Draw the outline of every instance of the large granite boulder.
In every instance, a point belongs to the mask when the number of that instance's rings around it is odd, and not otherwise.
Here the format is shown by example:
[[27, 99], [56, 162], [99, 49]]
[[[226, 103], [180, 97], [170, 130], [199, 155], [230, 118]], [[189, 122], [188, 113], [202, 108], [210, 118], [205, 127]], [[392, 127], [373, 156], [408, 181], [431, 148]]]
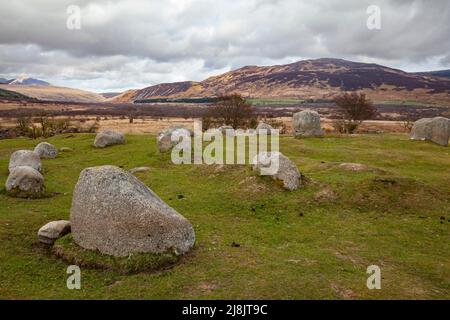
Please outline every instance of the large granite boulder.
[[428, 140], [443, 146], [447, 146], [450, 136], [450, 119], [442, 117], [436, 117], [434, 118], [424, 118], [419, 120], [415, 122], [410, 134], [410, 139], [415, 140]]
[[284, 188], [291, 191], [295, 190], [299, 187], [301, 180], [301, 175], [296, 165], [288, 158], [279, 152], [262, 152], [255, 156], [252, 163], [253, 165], [253, 170], [258, 170], [260, 175], [267, 175], [271, 176], [275, 180], [281, 182]]
[[18, 166], [28, 166], [38, 171], [41, 171], [41, 162], [40, 158], [38, 154], [32, 151], [28, 150], [18, 150], [11, 155], [9, 163], [9, 171], [11, 172], [12, 169]]
[[321, 127], [320, 115], [316, 111], [308, 110], [304, 110], [293, 115], [293, 121], [294, 137], [318, 137], [323, 136], [324, 133]]
[[[170, 128], [159, 133], [157, 137], [158, 150], [162, 153], [169, 151], [177, 144], [181, 136], [188, 137], [189, 137], [193, 136], [193, 132], [190, 130], [182, 126], [174, 126]], [[172, 141], [172, 140], [172, 136], [174, 136], [176, 140]]]
[[195, 243], [195, 234], [193, 228], [189, 221], [168, 205], [133, 175], [115, 166], [102, 166], [84, 169], [81, 173], [74, 191], [70, 216], [73, 239], [80, 246], [87, 249], [98, 250], [102, 253], [117, 256], [126, 256], [132, 253], [163, 253], [171, 250], [177, 254], [185, 254]]
[[38, 239], [41, 243], [48, 244], [52, 245], [58, 239], [66, 234], [70, 233], [71, 228], [70, 221], [64, 220], [60, 220], [58, 221], [52, 221], [48, 223], [39, 229], [38, 234]]
[[7, 193], [14, 197], [25, 198], [32, 198], [41, 197], [44, 191], [45, 191], [44, 178], [40, 172], [31, 167], [27, 166], [16, 166], [11, 170], [5, 185]]
[[41, 142], [43, 143], [40, 143], [35, 147], [34, 152], [39, 155], [40, 158], [56, 158], [58, 154], [58, 149], [57, 151], [56, 147], [51, 144], [46, 142]]
[[103, 148], [112, 145], [120, 144], [124, 144], [125, 143], [125, 139], [124, 134], [117, 132], [109, 130], [105, 131], [103, 131], [98, 133], [95, 138], [94, 142], [94, 146], [99, 148]]

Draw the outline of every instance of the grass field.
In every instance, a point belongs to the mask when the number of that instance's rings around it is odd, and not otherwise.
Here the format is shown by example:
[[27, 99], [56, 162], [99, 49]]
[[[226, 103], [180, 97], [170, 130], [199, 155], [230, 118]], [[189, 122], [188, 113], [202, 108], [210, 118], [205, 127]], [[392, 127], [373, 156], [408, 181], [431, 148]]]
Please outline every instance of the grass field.
[[[268, 177], [258, 177], [246, 166], [238, 166], [172, 165], [169, 154], [160, 155], [157, 151], [155, 136], [128, 135], [126, 144], [100, 150], [92, 148], [93, 134], [71, 136], [58, 136], [46, 140], [58, 147], [71, 147], [75, 151], [62, 153], [55, 159], [43, 160], [43, 171], [48, 191], [55, 194], [51, 198], [28, 200], [9, 198], [4, 191], [9, 157], [16, 149], [33, 148], [39, 141], [17, 139], [0, 141], [0, 282], [0, 299], [26, 298], [101, 299], [129, 298], [146, 299], [260, 298], [273, 299], [450, 299], [450, 149], [424, 142], [410, 142], [406, 135], [368, 135], [297, 140], [287, 136], [280, 138], [280, 150], [291, 159], [311, 181], [295, 192], [283, 191]], [[192, 222], [197, 236], [196, 248], [173, 267], [166, 270], [125, 275], [109, 270], [82, 269], [81, 290], [66, 289], [67, 263], [53, 256], [37, 243], [36, 231], [49, 220], [68, 219], [73, 189], [82, 168], [105, 164], [117, 165], [127, 169], [139, 166], [149, 166], [152, 170], [136, 175], [165, 201]], [[368, 290], [366, 268], [374, 264], [380, 266], [382, 274], [382, 290]], [[369, 170], [362, 172], [345, 171], [337, 166], [342, 162], [355, 162], [369, 165]]]

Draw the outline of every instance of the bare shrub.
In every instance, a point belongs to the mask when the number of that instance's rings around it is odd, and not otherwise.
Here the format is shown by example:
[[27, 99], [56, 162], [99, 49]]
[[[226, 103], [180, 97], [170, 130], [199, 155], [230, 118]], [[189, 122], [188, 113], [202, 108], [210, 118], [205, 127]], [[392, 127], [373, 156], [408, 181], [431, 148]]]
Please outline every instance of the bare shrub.
[[98, 121], [95, 121], [94, 123], [88, 126], [87, 131], [89, 133], [96, 133], [98, 131], [99, 127], [100, 126]]
[[339, 113], [341, 118], [333, 123], [338, 132], [352, 133], [358, 128], [361, 123], [365, 120], [371, 119], [376, 113], [375, 109], [371, 101], [367, 99], [365, 93], [359, 93], [354, 92], [350, 93], [344, 93], [336, 97], [334, 100], [338, 108]]
[[[42, 136], [47, 138], [48, 137], [54, 135], [52, 131], [52, 121], [48, 116], [48, 115], [44, 110], [37, 115], [33, 121], [33, 123], [37, 123], [40, 125], [40, 129], [39, 133], [40, 135], [32, 137], [35, 138]], [[38, 128], [37, 128], [33, 131], [38, 132]]]
[[218, 98], [217, 102], [213, 106], [209, 108], [208, 112], [204, 115], [203, 119], [207, 118], [211, 118], [211, 123], [222, 125], [227, 125], [231, 126], [235, 129], [240, 128], [248, 128], [250, 125], [253, 118], [253, 110], [252, 105], [245, 100], [241, 95], [237, 94], [232, 94], [230, 95], [222, 96]]
[[269, 125], [273, 127], [274, 129], [278, 129], [280, 134], [284, 134], [287, 132], [287, 128], [285, 123], [283, 121], [272, 118], [270, 119], [266, 119], [264, 122]]
[[15, 125], [17, 135], [22, 136], [30, 136], [32, 122], [30, 117], [20, 116], [16, 121], [16, 127]]

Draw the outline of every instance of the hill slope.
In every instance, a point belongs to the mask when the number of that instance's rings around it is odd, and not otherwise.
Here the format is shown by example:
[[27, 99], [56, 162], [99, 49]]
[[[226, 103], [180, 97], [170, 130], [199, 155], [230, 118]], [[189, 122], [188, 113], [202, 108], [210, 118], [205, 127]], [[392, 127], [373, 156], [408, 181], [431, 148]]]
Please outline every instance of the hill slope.
[[450, 80], [450, 70], [438, 70], [440, 71], [436, 71], [424, 72], [416, 73], [417, 75], [426, 76], [441, 77], [445, 78], [449, 78]]
[[8, 90], [0, 89], [0, 99], [11, 100], [31, 100], [34, 98], [31, 98], [20, 93]]
[[0, 89], [12, 91], [31, 97], [36, 98], [40, 100], [55, 101], [68, 102], [101, 102], [105, 100], [105, 98], [99, 94], [87, 91], [77, 89], [62, 87], [53, 86], [21, 85], [14, 85], [10, 84], [8, 85], [0, 85]]
[[139, 90], [129, 91], [112, 99], [117, 102], [131, 102], [142, 99], [157, 98], [182, 98], [209, 97], [236, 92], [248, 97], [276, 98], [285, 97], [295, 97], [305, 99], [329, 99], [343, 91], [365, 91], [370, 98], [377, 100], [411, 100], [428, 102], [439, 101], [450, 101], [450, 79], [439, 78], [432, 76], [409, 73], [375, 64], [360, 63], [337, 59], [317, 59], [296, 62], [291, 64], [271, 66], [248, 66], [216, 76], [212, 77], [200, 82], [193, 82], [189, 81], [156, 85]]

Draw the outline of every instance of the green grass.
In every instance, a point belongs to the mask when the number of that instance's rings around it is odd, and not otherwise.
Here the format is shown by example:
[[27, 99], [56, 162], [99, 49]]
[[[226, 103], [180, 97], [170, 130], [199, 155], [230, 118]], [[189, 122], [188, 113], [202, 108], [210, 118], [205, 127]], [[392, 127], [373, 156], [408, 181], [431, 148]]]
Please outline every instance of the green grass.
[[[290, 299], [367, 299], [416, 299], [450, 299], [450, 149], [425, 142], [412, 142], [404, 135], [365, 135], [350, 137], [329, 136], [321, 139], [298, 139], [280, 137], [281, 151], [290, 158], [311, 181], [300, 189], [293, 192], [284, 191], [268, 178], [257, 177], [248, 166], [228, 166], [218, 170], [216, 166], [172, 165], [169, 154], [158, 154], [154, 135], [127, 136], [127, 144], [98, 149], [92, 148], [93, 134], [79, 134], [72, 137], [58, 136], [47, 140], [56, 146], [73, 148], [74, 152], [61, 153], [56, 159], [43, 159], [43, 168], [47, 189], [54, 197], [31, 200], [12, 198], [0, 191], [0, 299], [21, 298], [105, 299], [122, 298], [157, 299], [251, 298]], [[152, 170], [136, 175], [165, 201], [192, 222], [197, 236], [196, 248], [171, 268], [123, 275], [119, 270], [82, 268], [81, 290], [67, 290], [66, 285], [66, 269], [69, 263], [52, 255], [37, 244], [36, 231], [49, 220], [68, 219], [73, 189], [81, 170], [87, 167], [106, 164], [116, 165], [128, 169], [139, 166], [149, 166]], [[0, 183], [6, 182], [9, 157], [14, 150], [33, 147], [39, 142], [26, 139], [0, 140]], [[366, 268], [373, 264], [380, 266], [382, 274], [382, 290], [368, 290]], [[365, 172], [351, 172], [340, 169], [337, 164], [342, 162], [356, 162], [368, 165], [372, 169]], [[333, 191], [335, 197], [319, 198], [315, 195], [324, 189]]]

